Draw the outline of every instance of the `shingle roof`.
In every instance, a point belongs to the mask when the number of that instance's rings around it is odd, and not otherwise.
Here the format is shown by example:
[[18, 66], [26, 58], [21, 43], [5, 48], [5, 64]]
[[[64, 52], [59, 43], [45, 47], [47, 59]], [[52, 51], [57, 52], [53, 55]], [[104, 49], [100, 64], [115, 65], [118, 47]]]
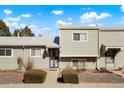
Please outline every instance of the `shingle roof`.
[[0, 37], [0, 46], [39, 46], [54, 47], [59, 47], [59, 45], [55, 42], [53, 41], [55, 41], [55, 37]]

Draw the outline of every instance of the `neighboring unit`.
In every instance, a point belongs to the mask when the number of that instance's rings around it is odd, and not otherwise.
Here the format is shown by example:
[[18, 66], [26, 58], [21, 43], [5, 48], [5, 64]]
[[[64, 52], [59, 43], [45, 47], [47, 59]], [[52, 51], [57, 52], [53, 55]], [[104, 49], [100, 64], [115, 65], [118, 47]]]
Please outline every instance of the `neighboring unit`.
[[63, 68], [66, 66], [70, 66], [78, 68], [84, 68], [93, 69], [103, 67], [111, 69], [115, 68], [124, 67], [124, 53], [123, 49], [124, 45], [124, 27], [115, 27], [107, 28], [97, 27], [92, 27], [74, 26], [71, 25], [67, 26], [61, 26], [60, 29], [61, 33], [60, 40], [60, 44], [61, 48], [60, 49], [61, 67]]
[[23, 59], [24, 63], [26, 63], [27, 62], [29, 58], [34, 61], [33, 62], [34, 68], [40, 68], [38, 69], [42, 68], [45, 69], [57, 67], [56, 68], [60, 65], [58, 65], [59, 57], [59, 48], [60, 46], [58, 44], [58, 37], [27, 37], [0, 37], [0, 69], [16, 69], [17, 67], [17, 58], [20, 57]]

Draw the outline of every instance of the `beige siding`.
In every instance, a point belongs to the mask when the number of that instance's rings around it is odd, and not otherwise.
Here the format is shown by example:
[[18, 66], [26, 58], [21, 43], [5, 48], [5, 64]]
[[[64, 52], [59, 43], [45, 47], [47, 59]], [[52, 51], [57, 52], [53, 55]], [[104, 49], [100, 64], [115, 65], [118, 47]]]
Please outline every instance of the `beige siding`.
[[[61, 45], [60, 52], [61, 50], [60, 55], [61, 56], [67, 56], [65, 55], [70, 56], [68, 55], [76, 56], [74, 55], [79, 56], [93, 56], [91, 55], [96, 56], [98, 56], [98, 31], [96, 30], [61, 30], [60, 45]], [[88, 33], [88, 42], [72, 42], [72, 33], [75, 32], [82, 32], [84, 31]]]
[[13, 57], [0, 57], [0, 69], [17, 69], [17, 59], [18, 57], [22, 57], [23, 59], [23, 50], [21, 49], [15, 49], [17, 48], [13, 49]]
[[43, 57], [30, 57], [30, 49], [26, 49], [23, 51], [25, 51], [24, 55], [25, 53], [25, 61], [29, 59], [30, 58], [33, 60], [34, 64], [34, 68], [42, 69], [43, 68], [48, 69], [49, 67], [49, 57], [47, 57], [43, 59]]
[[[124, 49], [124, 33], [123, 31], [101, 31], [100, 34], [100, 45], [105, 44], [103, 45], [114, 46], [119, 46], [123, 47], [123, 49]], [[120, 67], [124, 67], [124, 50], [123, 51], [122, 49], [122, 51], [121, 51], [116, 55], [115, 60], [115, 66], [116, 68]], [[105, 57], [101, 57], [98, 63], [98, 66], [101, 67], [105, 67]], [[111, 64], [109, 65], [108, 66], [108, 67], [112, 67], [114, 65]]]
[[[0, 69], [17, 69], [17, 58], [19, 57], [23, 58], [25, 63], [26, 63], [30, 56], [30, 48], [27, 48], [23, 50], [22, 48], [14, 48], [13, 51], [13, 57], [0, 57]], [[44, 59], [41, 57], [31, 57], [31, 58], [34, 62], [34, 68], [43, 69], [41, 68], [48, 69], [49, 67], [49, 57], [44, 58]]]

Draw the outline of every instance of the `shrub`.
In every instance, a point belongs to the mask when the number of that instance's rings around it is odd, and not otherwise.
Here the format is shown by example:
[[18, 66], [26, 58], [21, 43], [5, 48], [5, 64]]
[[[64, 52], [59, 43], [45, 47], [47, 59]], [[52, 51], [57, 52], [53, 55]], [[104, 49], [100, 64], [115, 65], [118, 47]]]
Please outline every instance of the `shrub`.
[[62, 73], [63, 82], [66, 83], [79, 83], [79, 79], [78, 72], [76, 70], [69, 68], [71, 69], [67, 69], [67, 68], [63, 70]]
[[26, 70], [31, 70], [33, 67], [33, 62], [34, 64], [33, 59], [28, 58], [28, 61], [26, 66]]
[[18, 69], [21, 70], [22, 70], [23, 63], [23, 59], [20, 57], [17, 58]]
[[31, 70], [27, 70], [24, 74], [24, 83], [43, 83], [45, 80], [46, 76], [46, 72], [42, 70], [37, 69], [33, 69]]

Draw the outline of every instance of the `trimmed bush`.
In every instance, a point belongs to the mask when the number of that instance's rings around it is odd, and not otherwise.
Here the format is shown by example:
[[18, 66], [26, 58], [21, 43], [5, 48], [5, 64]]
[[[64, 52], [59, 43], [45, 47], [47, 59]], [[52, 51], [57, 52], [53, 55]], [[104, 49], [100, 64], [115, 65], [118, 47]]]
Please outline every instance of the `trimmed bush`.
[[45, 80], [46, 76], [46, 72], [42, 70], [37, 69], [33, 69], [31, 70], [27, 70], [24, 74], [24, 83], [43, 83]]
[[79, 79], [78, 72], [76, 70], [69, 68], [71, 69], [67, 69], [67, 68], [63, 70], [62, 73], [62, 78], [64, 83], [76, 83], [74, 84], [79, 83]]

